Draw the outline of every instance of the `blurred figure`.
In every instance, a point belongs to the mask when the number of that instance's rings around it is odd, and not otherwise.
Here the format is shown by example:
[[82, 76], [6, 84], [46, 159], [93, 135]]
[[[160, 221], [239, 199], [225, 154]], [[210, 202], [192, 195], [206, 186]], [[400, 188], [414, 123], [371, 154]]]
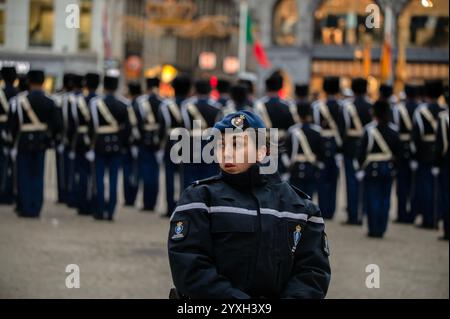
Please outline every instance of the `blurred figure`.
[[223, 115], [226, 116], [230, 114], [234, 113], [238, 111], [253, 111], [252, 107], [248, 103], [248, 91], [247, 86], [242, 84], [238, 84], [240, 85], [235, 85], [231, 87], [230, 91], [231, 99], [227, 103], [227, 104], [223, 110]]
[[290, 178], [289, 183], [299, 188], [311, 197], [317, 192], [317, 183], [320, 177], [320, 170], [323, 169], [324, 151], [324, 144], [320, 132], [320, 127], [312, 123], [312, 114], [311, 107], [308, 103], [302, 102], [298, 102], [298, 107], [300, 123], [290, 127], [286, 145], [287, 149], [287, 153], [290, 157], [290, 163], [289, 172]]
[[373, 106], [374, 121], [366, 126], [364, 135], [358, 158], [359, 170], [357, 173], [357, 178], [364, 181], [364, 195], [365, 207], [368, 219], [368, 237], [382, 238], [387, 229], [390, 205], [391, 187], [394, 174], [394, 163], [398, 157], [398, 153], [400, 149], [398, 134], [394, 125], [389, 122], [390, 107], [387, 101], [379, 100]]
[[163, 127], [163, 120], [161, 112], [162, 99], [159, 95], [159, 90], [160, 80], [157, 78], [146, 78], [147, 90], [147, 94], [138, 98], [137, 103], [137, 112], [136, 112], [141, 139], [139, 145], [139, 174], [143, 184], [143, 206], [142, 210], [147, 211], [153, 211], [155, 207], [159, 191], [159, 166], [162, 160], [163, 152], [160, 148], [165, 134]]
[[248, 77], [240, 77], [237, 82], [238, 85], [243, 85], [247, 87], [248, 96], [248, 100], [247, 103], [249, 106], [253, 108], [255, 100], [255, 92], [254, 83], [256, 79], [255, 79]]
[[[88, 180], [90, 173], [90, 165], [85, 156], [91, 145], [91, 141], [89, 137], [89, 127], [92, 127], [92, 120], [88, 103], [99, 84], [99, 75], [89, 74], [84, 77], [76, 75], [74, 77], [74, 91], [69, 97], [69, 103], [70, 107], [68, 115], [68, 125], [67, 130], [69, 157], [71, 160], [69, 172], [70, 172], [69, 179], [70, 183], [68, 189], [67, 198], [67, 202], [77, 209], [78, 214], [83, 215], [89, 215], [93, 214], [92, 197], [90, 193], [88, 197]], [[88, 97], [83, 96], [82, 86], [85, 86], [89, 93]]]
[[310, 102], [309, 97], [309, 88], [308, 84], [298, 84], [296, 85], [295, 86], [295, 92], [296, 102], [297, 104], [302, 103], [308, 103]]
[[11, 156], [16, 165], [17, 205], [17, 212], [20, 217], [39, 217], [43, 202], [44, 182], [44, 166], [45, 152], [51, 145], [52, 138], [54, 138], [59, 129], [60, 124], [58, 120], [57, 112], [53, 100], [44, 93], [42, 86], [44, 82], [45, 76], [44, 72], [40, 70], [32, 70], [28, 71], [29, 92], [25, 92], [18, 95], [11, 100], [11, 120], [9, 123], [9, 128], [12, 134], [13, 144], [11, 152]]
[[225, 107], [230, 99], [230, 90], [231, 84], [228, 80], [220, 79], [219, 79], [217, 83], [217, 87], [216, 88], [219, 94], [219, 98], [217, 102], [222, 108]]
[[343, 102], [342, 115], [345, 127], [343, 131], [343, 149], [345, 173], [347, 201], [347, 210], [348, 216], [346, 224], [351, 225], [362, 225], [362, 209], [360, 204], [359, 184], [355, 176], [357, 153], [361, 145], [362, 138], [364, 133], [364, 126], [371, 122], [371, 109], [372, 105], [366, 96], [367, 90], [367, 81], [362, 78], [356, 78], [352, 80], [352, 87], [353, 97], [347, 99]]
[[65, 203], [67, 200], [67, 190], [68, 180], [66, 172], [68, 167], [68, 162], [67, 153], [64, 152], [68, 142], [66, 134], [67, 134], [68, 121], [69, 97], [74, 88], [74, 73], [65, 73], [63, 76], [63, 87], [58, 91], [52, 97], [57, 108], [57, 112], [59, 120], [62, 124], [60, 130], [57, 134], [55, 142], [57, 179], [58, 203]]
[[[86, 154], [86, 158], [91, 162], [95, 161], [96, 175], [96, 198], [94, 218], [98, 220], [106, 219], [112, 222], [114, 214], [117, 198], [117, 182], [121, 156], [121, 149], [128, 139], [129, 127], [127, 112], [128, 103], [122, 99], [115, 95], [119, 81], [118, 77], [106, 74], [103, 81], [104, 95], [91, 99], [90, 106], [92, 117], [92, 125], [91, 148]], [[104, 177], [106, 169], [108, 170], [109, 190], [108, 202], [105, 202], [104, 185]]]
[[[191, 131], [191, 154], [190, 163], [183, 163], [183, 188], [186, 189], [189, 185], [197, 180], [204, 179], [216, 175], [219, 171], [217, 163], [205, 163], [202, 158], [202, 150], [206, 142], [202, 140], [200, 149], [194, 149], [193, 138], [201, 138], [202, 130], [212, 128], [214, 124], [222, 118], [222, 113], [219, 104], [215, 103], [209, 96], [211, 92], [211, 87], [208, 80], [196, 80], [195, 87], [196, 95], [182, 103], [182, 111], [185, 127]], [[194, 121], [201, 123], [201, 127], [194, 127]]]
[[170, 216], [175, 208], [175, 175], [177, 172], [179, 183], [179, 191], [181, 192], [183, 188], [182, 181], [182, 176], [181, 164], [173, 162], [170, 156], [171, 147], [181, 140], [180, 136], [178, 140], [171, 140], [170, 135], [178, 136], [179, 129], [184, 127], [183, 116], [182, 118], [181, 107], [182, 103], [187, 99], [190, 93], [192, 84], [190, 77], [183, 75], [178, 75], [172, 82], [172, 86], [175, 94], [174, 98], [165, 100], [161, 105], [161, 112], [164, 120], [162, 130], [165, 134], [163, 144], [164, 154], [165, 176], [167, 211], [164, 217], [170, 217]]
[[438, 127], [439, 113], [444, 110], [438, 103], [438, 99], [443, 93], [443, 85], [441, 80], [430, 80], [425, 83], [427, 102], [419, 106], [414, 113], [413, 128], [413, 139], [415, 147], [413, 166], [417, 167], [415, 195], [417, 206], [416, 213], [422, 215], [422, 228], [433, 229], [437, 227], [438, 213], [438, 198], [437, 191], [438, 177], [439, 173], [437, 169], [433, 169], [432, 165], [436, 155], [436, 135]]
[[386, 84], [382, 84], [379, 88], [379, 100], [384, 101], [388, 103], [390, 107], [389, 116], [389, 121], [393, 123], [393, 112], [394, 106], [397, 102], [396, 98], [393, 94], [393, 87], [390, 85]]
[[1, 77], [3, 81], [3, 85], [0, 88], [0, 204], [13, 204], [13, 177], [12, 175], [13, 171], [12, 162], [9, 155], [11, 148], [11, 137], [8, 131], [8, 124], [7, 126], [10, 110], [10, 99], [18, 94], [18, 89], [13, 85], [17, 78], [16, 68], [14, 66], [10, 67], [3, 66], [1, 70]]
[[439, 191], [442, 216], [444, 224], [444, 235], [439, 239], [445, 240], [449, 240], [449, 159], [448, 155], [449, 141], [449, 113], [448, 108], [439, 114], [439, 122], [437, 131], [435, 160], [433, 170], [439, 170]]
[[138, 191], [139, 181], [139, 147], [141, 140], [141, 134], [138, 128], [138, 124], [137, 115], [139, 111], [137, 99], [142, 95], [142, 89], [139, 82], [130, 82], [128, 85], [128, 95], [131, 100], [131, 105], [127, 106], [128, 115], [128, 119], [131, 126], [131, 131], [130, 138], [124, 146], [122, 161], [124, 194], [125, 206], [134, 206]]
[[[274, 128], [278, 129], [278, 135], [279, 139], [278, 143], [278, 171], [282, 174], [286, 173], [289, 165], [289, 159], [285, 149], [285, 143], [288, 129], [298, 121], [294, 121], [294, 117], [298, 119], [298, 116], [295, 109], [295, 105], [289, 103], [279, 97], [279, 92], [283, 86], [283, 77], [277, 72], [276, 72], [266, 79], [266, 95], [257, 101], [255, 103], [255, 112], [263, 119], [264, 123], [267, 128]], [[276, 154], [272, 154], [271, 155], [276, 156]]]
[[83, 76], [77, 74], [73, 74], [73, 90], [68, 96], [67, 110], [66, 143], [64, 150], [66, 160], [65, 163], [65, 169], [64, 173], [67, 179], [66, 190], [66, 203], [68, 207], [75, 208], [77, 207], [77, 200], [75, 192], [76, 173], [75, 168], [76, 152], [79, 134], [78, 129], [79, 124], [77, 122], [79, 118], [77, 113], [79, 101], [84, 98], [82, 90], [83, 86]]
[[334, 216], [336, 205], [336, 198], [337, 182], [339, 174], [339, 168], [342, 161], [342, 140], [343, 130], [342, 107], [338, 97], [340, 90], [340, 81], [338, 77], [328, 77], [324, 79], [323, 88], [326, 94], [326, 101], [317, 101], [313, 103], [313, 113], [314, 123], [321, 127], [321, 134], [324, 140], [325, 149], [324, 160], [324, 168], [321, 173], [318, 190], [319, 202], [319, 206], [325, 219], [330, 219]]
[[398, 163], [398, 172], [396, 181], [397, 205], [397, 222], [402, 223], [413, 223], [416, 215], [415, 213], [414, 190], [416, 181], [415, 177], [417, 165], [411, 165], [413, 146], [412, 135], [413, 115], [418, 105], [417, 98], [418, 91], [416, 86], [406, 84], [404, 90], [406, 100], [395, 105], [393, 112], [393, 120], [399, 131], [400, 146], [401, 150], [399, 154]]

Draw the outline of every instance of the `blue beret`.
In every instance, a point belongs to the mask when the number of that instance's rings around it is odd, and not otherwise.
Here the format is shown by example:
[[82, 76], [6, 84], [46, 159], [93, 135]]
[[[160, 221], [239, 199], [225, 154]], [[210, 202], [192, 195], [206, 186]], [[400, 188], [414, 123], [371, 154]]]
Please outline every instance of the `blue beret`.
[[225, 128], [230, 128], [234, 129], [238, 128], [244, 130], [248, 128], [258, 129], [259, 128], [265, 128], [264, 122], [259, 116], [252, 112], [248, 111], [239, 111], [228, 115], [220, 121], [215, 124], [214, 128], [219, 130], [221, 132], [225, 132]]

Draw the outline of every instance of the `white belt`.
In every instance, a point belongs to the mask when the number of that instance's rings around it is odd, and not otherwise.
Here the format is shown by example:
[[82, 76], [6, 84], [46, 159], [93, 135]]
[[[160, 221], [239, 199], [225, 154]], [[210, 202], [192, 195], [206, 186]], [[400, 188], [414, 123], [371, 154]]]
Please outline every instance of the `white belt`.
[[41, 131], [46, 131], [47, 129], [48, 128], [46, 124], [22, 124], [20, 128], [20, 130], [24, 132]]
[[98, 126], [96, 132], [99, 134], [112, 134], [120, 132], [118, 131], [120, 130], [116, 127], [106, 126]]

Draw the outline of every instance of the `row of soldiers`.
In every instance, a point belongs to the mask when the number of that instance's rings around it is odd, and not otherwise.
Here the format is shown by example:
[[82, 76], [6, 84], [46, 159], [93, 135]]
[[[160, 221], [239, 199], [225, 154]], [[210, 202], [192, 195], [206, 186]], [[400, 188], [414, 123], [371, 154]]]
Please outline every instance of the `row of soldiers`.
[[[103, 79], [103, 92], [99, 95], [100, 75], [91, 73], [85, 75], [65, 74], [63, 89], [50, 98], [43, 93], [42, 86], [44, 75], [42, 71], [30, 71], [28, 75], [28, 91], [18, 92], [13, 86], [15, 72], [10, 68], [3, 68], [2, 75], [5, 84], [2, 101], [6, 122], [2, 129], [4, 156], [16, 164], [17, 195], [17, 210], [20, 216], [37, 216], [42, 205], [43, 161], [46, 147], [55, 147], [57, 156], [58, 200], [78, 209], [79, 214], [92, 214], [95, 218], [112, 220], [115, 211], [118, 170], [123, 168], [125, 205], [134, 205], [139, 184], [143, 183], [143, 210], [154, 210], [158, 194], [159, 166], [164, 164], [167, 207], [167, 216], [175, 209], [175, 177], [179, 177], [181, 190], [197, 179], [207, 178], [219, 172], [217, 165], [203, 163], [174, 163], [170, 157], [172, 147], [179, 141], [168, 139], [181, 128], [193, 129], [193, 120], [201, 121], [203, 129], [211, 127], [225, 115], [241, 110], [253, 111], [261, 117], [267, 127], [279, 129], [279, 170], [293, 184], [312, 196], [317, 191], [323, 218], [333, 218], [336, 205], [336, 192], [340, 164], [344, 163], [346, 177], [348, 225], [361, 225], [363, 213], [368, 215], [370, 237], [382, 237], [387, 226], [392, 180], [396, 176], [398, 204], [398, 222], [413, 223], [417, 215], [422, 215], [422, 227], [434, 229], [440, 216], [444, 218], [445, 237], [448, 238], [448, 164], [446, 158], [448, 151], [448, 111], [437, 102], [443, 93], [442, 81], [428, 81], [425, 86], [425, 97], [419, 100], [417, 87], [405, 86], [406, 99], [394, 102], [391, 86], [380, 87], [380, 98], [375, 104], [367, 98], [367, 80], [355, 78], [352, 82], [352, 96], [342, 97], [338, 77], [324, 78], [323, 89], [327, 98], [310, 102], [307, 86], [296, 86], [296, 101], [280, 99], [279, 93], [283, 86], [283, 77], [277, 71], [266, 80], [266, 95], [260, 99], [254, 99], [252, 82], [242, 80], [233, 85], [226, 81], [219, 80], [217, 87], [220, 96], [218, 100], [211, 99], [211, 86], [209, 80], [197, 80], [194, 85], [188, 75], [179, 75], [171, 82], [175, 97], [163, 100], [158, 94], [159, 80], [155, 78], [146, 79], [146, 91], [144, 95], [140, 83], [128, 83], [128, 98], [116, 94], [119, 78], [107, 74]], [[109, 194], [107, 202], [104, 196], [104, 174], [107, 169], [109, 178]], [[6, 181], [13, 174], [3, 174]], [[9, 187], [2, 187], [3, 195]], [[195, 95], [190, 93], [195, 86]]]

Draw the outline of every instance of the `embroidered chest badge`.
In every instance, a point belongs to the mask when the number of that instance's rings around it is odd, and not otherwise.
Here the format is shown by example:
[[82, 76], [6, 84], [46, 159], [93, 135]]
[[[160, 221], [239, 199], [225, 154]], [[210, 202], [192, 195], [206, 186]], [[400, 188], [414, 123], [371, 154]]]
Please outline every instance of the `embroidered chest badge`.
[[298, 224], [295, 228], [295, 231], [293, 233], [294, 244], [292, 248], [292, 252], [293, 254], [296, 250], [298, 244], [301, 238], [301, 233], [302, 227], [299, 225]]

